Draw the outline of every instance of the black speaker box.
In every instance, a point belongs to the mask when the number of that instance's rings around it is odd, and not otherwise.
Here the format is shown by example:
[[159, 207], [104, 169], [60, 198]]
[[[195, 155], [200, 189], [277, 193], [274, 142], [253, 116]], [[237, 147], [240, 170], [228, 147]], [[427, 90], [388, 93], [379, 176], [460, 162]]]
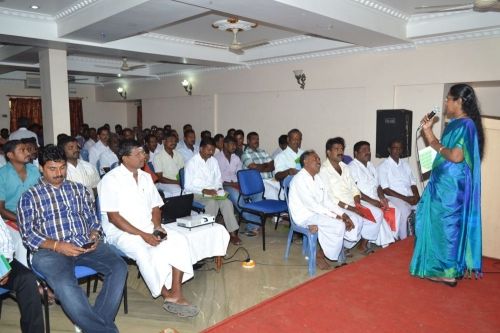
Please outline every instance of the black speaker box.
[[403, 143], [405, 147], [401, 157], [406, 157], [411, 156], [412, 136], [412, 111], [403, 109], [389, 109], [385, 110], [377, 110], [376, 144], [376, 158], [384, 158], [389, 156], [388, 146], [393, 139], [400, 139]]

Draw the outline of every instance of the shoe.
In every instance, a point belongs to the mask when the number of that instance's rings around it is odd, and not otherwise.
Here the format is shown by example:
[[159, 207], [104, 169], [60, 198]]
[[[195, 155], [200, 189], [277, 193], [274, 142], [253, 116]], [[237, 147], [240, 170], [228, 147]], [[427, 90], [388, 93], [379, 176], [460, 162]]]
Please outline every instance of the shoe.
[[433, 278], [427, 277], [426, 279], [432, 282], [439, 283], [441, 283], [447, 286], [452, 287], [456, 287], [458, 283], [457, 280], [453, 281], [441, 280], [443, 279], [437, 278]]
[[245, 232], [245, 235], [248, 237], [253, 237], [258, 236], [259, 232], [258, 234], [258, 231], [249, 230]]
[[166, 301], [165, 301], [163, 305], [163, 308], [167, 311], [171, 313], [175, 314], [180, 317], [192, 317], [196, 316], [199, 312], [199, 308], [195, 305], [185, 304], [187, 305]]

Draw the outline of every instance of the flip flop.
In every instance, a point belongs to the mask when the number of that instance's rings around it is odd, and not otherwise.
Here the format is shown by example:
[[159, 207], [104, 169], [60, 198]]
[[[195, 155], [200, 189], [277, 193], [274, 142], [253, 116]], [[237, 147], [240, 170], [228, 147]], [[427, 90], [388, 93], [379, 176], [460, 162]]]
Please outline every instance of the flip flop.
[[165, 301], [163, 305], [163, 308], [167, 311], [171, 313], [175, 314], [180, 317], [192, 317], [196, 316], [199, 312], [199, 308], [195, 305], [187, 304], [185, 305], [167, 301]]

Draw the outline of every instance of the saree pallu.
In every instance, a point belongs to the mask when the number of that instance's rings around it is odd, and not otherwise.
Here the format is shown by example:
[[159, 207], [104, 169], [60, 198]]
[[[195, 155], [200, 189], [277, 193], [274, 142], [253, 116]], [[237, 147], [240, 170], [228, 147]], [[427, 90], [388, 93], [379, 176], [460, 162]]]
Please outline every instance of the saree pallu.
[[477, 274], [481, 273], [481, 258], [482, 254], [480, 197], [481, 187], [480, 158], [477, 133], [473, 120], [468, 118], [454, 119], [448, 124], [443, 134], [441, 142], [446, 148], [453, 148], [458, 147], [463, 150], [464, 160], [458, 163], [448, 161], [439, 153], [434, 160], [430, 179], [419, 203], [417, 208], [415, 229], [416, 239], [415, 247], [410, 266], [410, 274], [421, 277], [434, 277], [455, 278], [464, 276], [464, 274], [473, 272]]

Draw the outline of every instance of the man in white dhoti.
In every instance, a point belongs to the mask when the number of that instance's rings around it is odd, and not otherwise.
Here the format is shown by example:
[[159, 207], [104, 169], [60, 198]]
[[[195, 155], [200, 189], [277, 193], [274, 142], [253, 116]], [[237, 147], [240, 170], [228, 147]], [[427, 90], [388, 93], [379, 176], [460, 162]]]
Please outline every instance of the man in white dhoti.
[[[369, 208], [376, 220], [379, 219], [381, 214], [380, 209], [384, 210], [390, 207], [392, 207], [384, 195], [382, 188], [380, 187], [376, 170], [372, 163], [370, 162], [371, 158], [370, 144], [365, 141], [359, 141], [354, 146], [354, 154], [355, 158], [349, 165], [349, 169], [353, 179], [361, 194], [362, 205]], [[377, 238], [374, 243], [379, 246], [384, 247], [395, 241], [390, 227], [385, 218], [381, 223], [379, 232]], [[395, 214], [397, 224], [400, 218], [400, 212], [397, 208]]]
[[317, 264], [320, 269], [328, 269], [330, 266], [324, 257], [333, 260], [338, 260], [342, 249], [345, 243], [354, 245], [360, 238], [360, 228], [338, 206], [334, 205], [329, 197], [325, 186], [318, 174], [321, 166], [321, 162], [318, 155], [313, 151], [305, 151], [300, 158], [300, 163], [303, 168], [296, 174], [291, 182], [289, 192], [289, 206], [290, 212], [295, 223], [299, 225], [308, 227], [311, 232], [318, 232], [318, 239], [322, 250], [317, 250]]
[[163, 296], [164, 302], [164, 309], [183, 317], [194, 316], [200, 311], [197, 306], [189, 304], [182, 294], [182, 282], [194, 277], [188, 244], [183, 235], [170, 231], [167, 236], [161, 225], [161, 213], [160, 208], [163, 202], [149, 174], [141, 170], [145, 162], [145, 154], [143, 149], [136, 140], [124, 140], [120, 145], [118, 153], [121, 165], [110, 171], [98, 185], [98, 192], [101, 212], [107, 213], [107, 219], [103, 217], [103, 226], [108, 242], [114, 245], [129, 257], [135, 260], [143, 278], [153, 297]]
[[407, 219], [418, 202], [420, 198], [415, 178], [407, 161], [401, 159], [400, 157], [404, 149], [403, 142], [399, 139], [394, 139], [390, 144], [388, 148], [390, 155], [386, 160], [379, 165], [377, 169], [379, 178], [380, 185], [391, 204], [401, 211], [401, 218], [394, 232], [395, 238], [404, 239], [408, 236], [407, 227]]
[[361, 194], [350, 174], [349, 167], [342, 161], [344, 156], [345, 143], [344, 138], [338, 137], [329, 139], [326, 143], [326, 151], [327, 159], [323, 163], [319, 174], [326, 186], [333, 203], [344, 209], [344, 210], [353, 220], [356, 218], [361, 219], [361, 235], [362, 239], [359, 246], [362, 253], [368, 255], [371, 251], [367, 245], [368, 241], [375, 242], [379, 234], [381, 225], [383, 221], [383, 214], [381, 209], [371, 205], [371, 210], [376, 222], [363, 218], [359, 206], [361, 203]]

